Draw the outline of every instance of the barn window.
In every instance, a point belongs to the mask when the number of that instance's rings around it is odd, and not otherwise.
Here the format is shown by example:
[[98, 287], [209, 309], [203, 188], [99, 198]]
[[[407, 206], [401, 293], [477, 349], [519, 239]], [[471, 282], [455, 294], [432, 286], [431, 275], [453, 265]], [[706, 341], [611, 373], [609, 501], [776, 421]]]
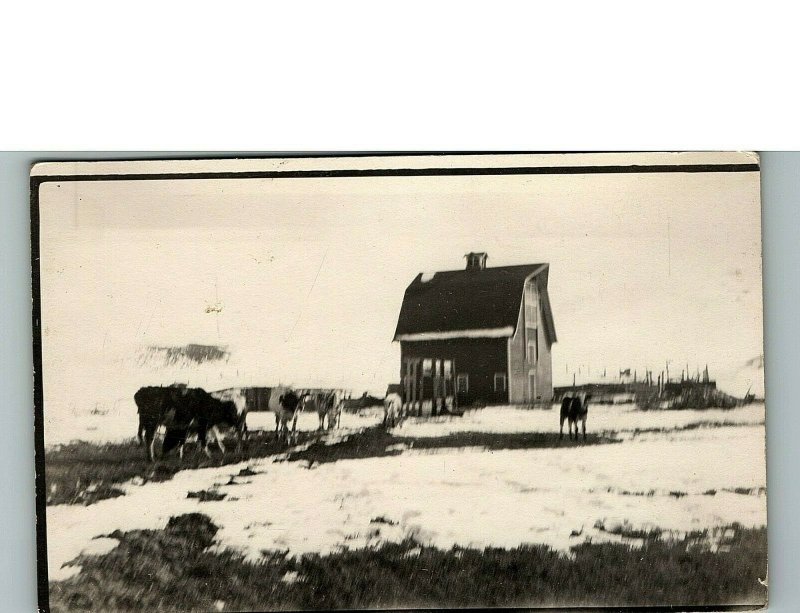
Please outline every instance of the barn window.
[[468, 374], [462, 373], [457, 375], [457, 393], [468, 393], [468, 389], [469, 385], [468, 380]]
[[506, 373], [495, 373], [494, 378], [494, 392], [506, 392]]
[[444, 374], [446, 376], [450, 376], [452, 371], [452, 361], [450, 360], [444, 360], [443, 364]]
[[535, 327], [526, 329], [527, 341], [527, 360], [532, 363], [538, 362], [538, 331]]
[[539, 301], [538, 290], [535, 283], [529, 281], [525, 286], [524, 296], [525, 312], [525, 325], [533, 328], [538, 327], [538, 319]]

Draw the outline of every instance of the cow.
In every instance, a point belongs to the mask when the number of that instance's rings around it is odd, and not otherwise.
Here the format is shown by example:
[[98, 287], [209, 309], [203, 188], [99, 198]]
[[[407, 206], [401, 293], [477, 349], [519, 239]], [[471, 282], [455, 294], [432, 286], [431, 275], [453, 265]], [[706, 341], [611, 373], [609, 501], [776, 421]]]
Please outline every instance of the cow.
[[138, 435], [139, 441], [145, 445], [147, 461], [154, 462], [154, 449], [155, 433], [161, 425], [167, 429], [162, 447], [162, 455], [177, 447], [182, 459], [184, 445], [191, 431], [196, 431], [203, 450], [210, 457], [208, 434], [210, 432], [224, 454], [224, 448], [219, 431], [219, 427], [241, 428], [241, 419], [236, 405], [233, 401], [216, 399], [200, 388], [188, 388], [182, 384], [168, 387], [145, 387], [138, 390], [134, 396], [139, 415], [139, 426]]
[[388, 428], [395, 427], [395, 425], [401, 425], [404, 418], [402, 397], [396, 393], [388, 393], [384, 400], [384, 417], [383, 422], [384, 426]]
[[[339, 428], [340, 426], [343, 404], [343, 400], [339, 392], [329, 392], [325, 397], [326, 413], [328, 421], [328, 429]], [[322, 418], [320, 418], [320, 422], [322, 422]]]
[[575, 440], [578, 440], [578, 421], [580, 421], [582, 426], [583, 440], [586, 441], [586, 422], [588, 414], [588, 402], [591, 396], [585, 393], [563, 396], [560, 412], [560, 440], [563, 439], [563, 423], [567, 419], [570, 440], [573, 436], [573, 424], [574, 426]]
[[[276, 436], [279, 440], [283, 437], [289, 444], [293, 438], [296, 438], [296, 426], [298, 415], [302, 407], [300, 398], [293, 390], [289, 388], [278, 397], [278, 406], [275, 411], [276, 417]], [[290, 421], [292, 425], [290, 433], [289, 428]]]
[[137, 434], [140, 445], [144, 443], [147, 460], [152, 462], [154, 458], [153, 448], [156, 432], [161, 425], [172, 424], [175, 418], [176, 410], [180, 399], [187, 391], [185, 386], [175, 385], [167, 387], [160, 387], [152, 386], [140, 388], [133, 396], [136, 404], [139, 417], [139, 424]]
[[[318, 431], [338, 427], [341, 415], [341, 405], [337, 392], [330, 392], [326, 393], [308, 393], [301, 395], [300, 399], [301, 411], [316, 412], [319, 420]], [[327, 416], [327, 429], [324, 425]]]
[[[172, 421], [167, 426], [167, 430], [162, 448], [162, 454], [166, 454], [174, 448], [178, 449], [179, 457], [183, 458], [183, 449], [190, 432], [196, 432], [199, 444], [206, 456], [211, 457], [209, 446], [211, 442], [216, 442], [224, 456], [225, 451], [220, 428], [233, 428], [240, 432], [241, 420], [236, 404], [231, 400], [219, 400], [201, 388], [191, 388], [180, 394], [177, 400]], [[207, 437], [210, 432], [211, 440]]]
[[281, 399], [284, 394], [289, 391], [290, 387], [278, 386], [270, 390], [267, 400], [267, 409], [275, 415], [275, 434], [277, 439], [279, 434], [280, 424], [280, 415], [282, 410], [281, 403]]
[[212, 397], [224, 402], [229, 401], [234, 403], [237, 413], [237, 423], [233, 428], [238, 440], [238, 449], [241, 451], [243, 441], [247, 439], [248, 434], [246, 421], [248, 409], [248, 403], [245, 393], [237, 389], [229, 389], [210, 393]]

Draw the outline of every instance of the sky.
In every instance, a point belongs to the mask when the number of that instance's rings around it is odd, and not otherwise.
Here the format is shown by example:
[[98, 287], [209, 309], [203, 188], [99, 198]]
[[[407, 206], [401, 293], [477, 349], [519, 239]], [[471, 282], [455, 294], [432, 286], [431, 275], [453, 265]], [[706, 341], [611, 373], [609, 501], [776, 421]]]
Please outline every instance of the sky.
[[549, 292], [559, 341], [553, 347], [554, 384], [598, 379], [605, 368], [609, 378], [623, 368], [660, 372], [669, 359], [671, 376], [706, 366], [724, 391], [763, 393], [763, 373], [744, 364], [763, 353], [759, 175], [746, 172], [434, 177], [312, 178], [45, 182], [40, 188], [42, 314], [45, 400], [74, 403], [132, 395], [134, 385], [166, 383], [167, 371], [133, 372], [134, 356], [145, 347], [195, 343], [227, 346], [231, 358], [220, 366], [220, 384], [334, 386], [383, 395], [387, 384], [399, 380], [400, 348], [392, 339], [405, 288], [419, 272], [461, 269], [468, 251], [487, 251], [489, 266], [549, 262]]

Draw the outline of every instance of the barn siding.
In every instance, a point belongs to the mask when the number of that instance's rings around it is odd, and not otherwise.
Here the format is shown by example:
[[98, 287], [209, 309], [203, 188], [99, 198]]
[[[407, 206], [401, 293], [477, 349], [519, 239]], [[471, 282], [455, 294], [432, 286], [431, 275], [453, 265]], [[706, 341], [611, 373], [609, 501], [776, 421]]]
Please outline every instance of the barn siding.
[[551, 346], [547, 341], [543, 325], [538, 328], [539, 344], [539, 360], [536, 366], [538, 386], [538, 394], [540, 397], [535, 399], [536, 402], [548, 403], [553, 401], [552, 369]]
[[[551, 347], [547, 340], [544, 329], [543, 301], [539, 300], [539, 325], [537, 329], [539, 358], [536, 363], [529, 362], [526, 356], [524, 310], [521, 303], [515, 334], [509, 341], [510, 352], [509, 359], [510, 380], [510, 403], [522, 404], [546, 403], [551, 401], [553, 396]], [[536, 386], [536, 397], [531, 397], [529, 388], [528, 375], [530, 370], [535, 370]], [[540, 296], [544, 290], [538, 277], [531, 280], [538, 285]]]
[[403, 375], [402, 368], [407, 357], [454, 359], [455, 365], [455, 374], [464, 373], [469, 374], [469, 391], [463, 401], [467, 404], [478, 403], [505, 403], [509, 400], [507, 392], [494, 392], [494, 373], [508, 373], [507, 338], [478, 338], [476, 339], [456, 339], [436, 341], [401, 341], [401, 378]]
[[513, 404], [523, 404], [528, 402], [526, 382], [527, 364], [525, 358], [525, 340], [523, 314], [523, 309], [521, 304], [520, 307], [515, 334], [509, 341], [510, 353], [509, 357], [510, 383], [510, 402]]

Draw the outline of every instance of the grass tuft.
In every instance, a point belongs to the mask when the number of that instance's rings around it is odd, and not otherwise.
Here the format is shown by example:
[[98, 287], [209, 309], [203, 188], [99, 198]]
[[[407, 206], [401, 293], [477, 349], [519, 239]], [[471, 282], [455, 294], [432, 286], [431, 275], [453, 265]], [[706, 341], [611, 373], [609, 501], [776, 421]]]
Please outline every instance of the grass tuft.
[[326, 555], [312, 554], [293, 559], [284, 552], [268, 552], [259, 564], [250, 563], [234, 552], [208, 550], [218, 528], [203, 515], [197, 513], [172, 518], [164, 530], [114, 533], [121, 544], [106, 555], [81, 557], [82, 572], [66, 581], [50, 584], [51, 607], [55, 611], [102, 610], [213, 610], [220, 600], [226, 610], [339, 609], [348, 608], [518, 606], [638, 606], [676, 604], [701, 606], [735, 604], [764, 605], [767, 589], [758, 581], [766, 574], [767, 552], [766, 528], [748, 529], [735, 525], [725, 529], [730, 535], [727, 546], [716, 553], [693, 545], [702, 535], [694, 534], [674, 543], [649, 538], [639, 550], [617, 543], [583, 544], [574, 548], [568, 557], [543, 546], [523, 546], [512, 549], [487, 548], [482, 550], [456, 547], [446, 551], [424, 545], [411, 538], [373, 548], [343, 551]]

